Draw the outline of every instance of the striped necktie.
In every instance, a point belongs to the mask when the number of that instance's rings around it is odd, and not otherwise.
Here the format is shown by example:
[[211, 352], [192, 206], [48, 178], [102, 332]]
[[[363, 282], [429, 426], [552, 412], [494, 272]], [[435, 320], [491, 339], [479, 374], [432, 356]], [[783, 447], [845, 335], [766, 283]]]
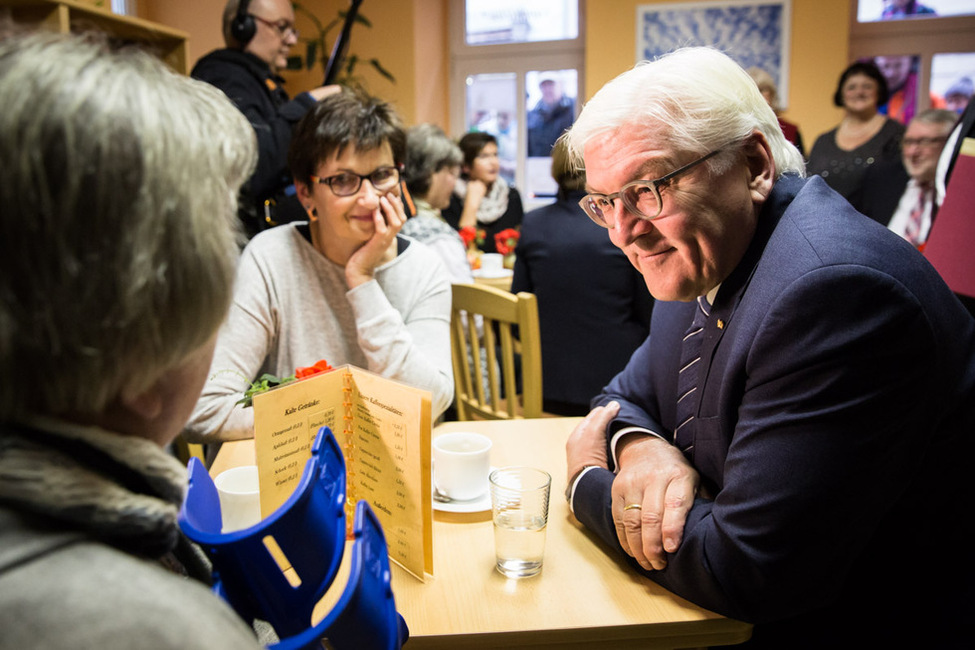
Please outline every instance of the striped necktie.
[[905, 228], [905, 238], [911, 243], [916, 246], [920, 246], [924, 242], [921, 233], [924, 214], [926, 206], [933, 197], [932, 195], [933, 187], [931, 183], [920, 183], [919, 189], [918, 201], [912, 210], [909, 216], [908, 222]]
[[694, 442], [687, 432], [687, 426], [693, 419], [699, 399], [697, 387], [701, 357], [701, 347], [704, 337], [704, 326], [709, 314], [710, 306], [703, 296], [697, 298], [697, 308], [691, 324], [683, 337], [680, 367], [678, 376], [677, 424], [675, 431], [675, 444], [684, 452], [688, 451]]

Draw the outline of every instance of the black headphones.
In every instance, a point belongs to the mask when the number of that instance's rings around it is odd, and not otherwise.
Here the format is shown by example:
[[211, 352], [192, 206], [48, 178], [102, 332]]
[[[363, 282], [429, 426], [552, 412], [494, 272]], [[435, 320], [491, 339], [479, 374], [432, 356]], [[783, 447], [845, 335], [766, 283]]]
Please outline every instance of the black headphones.
[[253, 17], [247, 13], [249, 8], [250, 0], [240, 0], [238, 7], [237, 12], [230, 25], [230, 35], [239, 43], [241, 48], [245, 47], [253, 38], [256, 32], [256, 23]]

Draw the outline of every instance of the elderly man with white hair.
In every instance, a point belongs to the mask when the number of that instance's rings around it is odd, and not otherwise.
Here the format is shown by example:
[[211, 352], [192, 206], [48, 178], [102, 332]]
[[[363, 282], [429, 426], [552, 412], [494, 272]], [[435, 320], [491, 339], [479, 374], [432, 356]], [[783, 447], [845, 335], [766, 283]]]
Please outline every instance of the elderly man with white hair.
[[570, 148], [585, 163], [589, 193], [580, 203], [642, 274], [656, 302], [649, 336], [620, 374], [592, 401], [593, 410], [568, 438], [568, 496], [575, 516], [653, 580], [697, 604], [754, 624], [752, 648], [884, 647], [924, 639], [918, 647], [960, 647], [975, 585], [967, 528], [955, 520], [971, 509], [966, 487], [975, 444], [975, 322], [915, 248], [876, 222], [864, 218], [819, 178], [802, 179], [802, 158], [780, 131], [775, 115], [747, 74], [727, 56], [708, 48], [689, 48], [636, 67], [608, 83], [591, 99], [566, 137]]

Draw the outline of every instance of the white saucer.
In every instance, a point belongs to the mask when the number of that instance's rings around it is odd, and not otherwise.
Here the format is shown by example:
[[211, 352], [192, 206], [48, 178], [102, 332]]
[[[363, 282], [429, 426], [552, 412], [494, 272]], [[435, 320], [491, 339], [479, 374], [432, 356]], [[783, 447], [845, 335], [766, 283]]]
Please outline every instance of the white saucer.
[[513, 275], [513, 269], [503, 269], [498, 273], [484, 274], [481, 269], [477, 269], [472, 271], [473, 277], [478, 278], [483, 278], [488, 279], [508, 277]]
[[443, 502], [433, 499], [433, 509], [444, 512], [465, 513], [472, 513], [485, 511], [491, 509], [491, 500], [489, 491], [485, 491], [485, 493], [479, 497], [471, 500]]
[[[478, 497], [468, 500], [452, 500], [447, 502], [439, 501], [434, 495], [433, 502], [433, 509], [445, 512], [466, 513], [482, 512], [491, 509], [491, 500], [488, 480], [485, 477], [485, 491]], [[492, 465], [489, 469], [489, 474], [497, 468]]]

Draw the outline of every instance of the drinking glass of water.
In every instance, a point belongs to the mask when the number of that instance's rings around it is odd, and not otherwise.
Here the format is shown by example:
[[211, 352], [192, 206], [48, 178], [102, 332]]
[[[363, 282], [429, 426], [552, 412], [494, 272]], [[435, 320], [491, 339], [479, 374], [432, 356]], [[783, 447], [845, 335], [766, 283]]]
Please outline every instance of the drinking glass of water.
[[491, 472], [489, 479], [492, 504], [496, 551], [496, 566], [499, 572], [509, 578], [521, 578], [537, 575], [542, 568], [551, 481], [551, 476], [545, 471], [528, 467], [504, 467]]

